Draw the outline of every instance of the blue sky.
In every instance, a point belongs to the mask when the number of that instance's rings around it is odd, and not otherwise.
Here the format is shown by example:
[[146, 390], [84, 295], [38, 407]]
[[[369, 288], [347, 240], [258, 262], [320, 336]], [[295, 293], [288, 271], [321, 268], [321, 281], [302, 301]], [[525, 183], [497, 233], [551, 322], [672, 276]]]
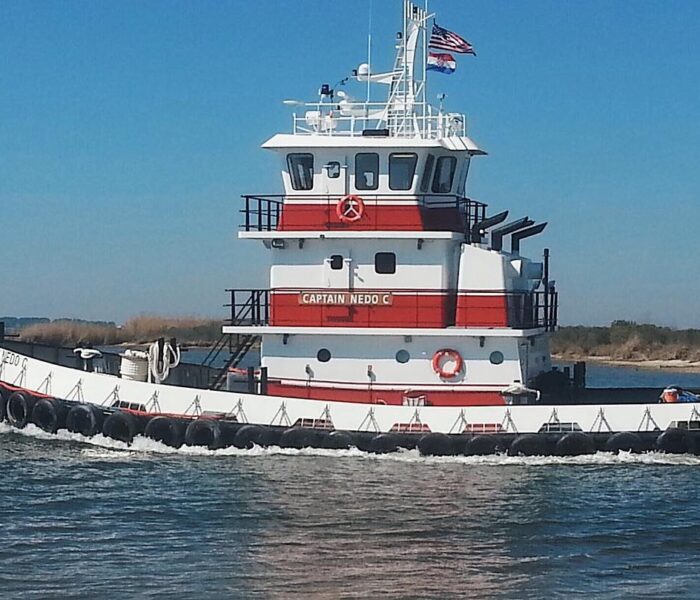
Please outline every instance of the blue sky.
[[[289, 130], [291, 119], [283, 98], [312, 99], [320, 83], [338, 81], [365, 59], [370, 0], [337, 3], [313, 0], [288, 2], [84, 1], [2, 1], [0, 10], [0, 203], [2, 222], [0, 314], [123, 320], [140, 313], [222, 316], [226, 287], [266, 286], [262, 246], [235, 240], [240, 194], [279, 192], [277, 161], [258, 146], [274, 133]], [[448, 109], [467, 112], [471, 136], [490, 153], [472, 166], [468, 194], [499, 210], [550, 222], [545, 234], [524, 243], [524, 251], [536, 256], [547, 244], [561, 296], [560, 318], [563, 323], [606, 323], [621, 317], [676, 326], [700, 326], [700, 233], [700, 171], [698, 167], [700, 83], [700, 2], [685, 0], [618, 2], [431, 0], [440, 24], [464, 35], [475, 46], [478, 57], [460, 57], [455, 75], [430, 74], [430, 96], [446, 92]], [[389, 68], [393, 59], [393, 34], [400, 26], [399, 0], [373, 0], [372, 12], [375, 65]]]

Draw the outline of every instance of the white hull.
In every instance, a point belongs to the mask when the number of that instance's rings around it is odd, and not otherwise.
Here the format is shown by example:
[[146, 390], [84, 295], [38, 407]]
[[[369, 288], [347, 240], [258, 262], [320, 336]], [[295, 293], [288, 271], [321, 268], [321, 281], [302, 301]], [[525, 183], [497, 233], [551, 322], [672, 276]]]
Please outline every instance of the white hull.
[[421, 423], [425, 431], [447, 433], [463, 433], [470, 424], [500, 424], [500, 431], [511, 433], [536, 433], [548, 422], [577, 423], [583, 432], [643, 432], [667, 429], [679, 421], [700, 420], [700, 403], [662, 404], [481, 406], [469, 407], [418, 407], [323, 401], [196, 389], [125, 380], [112, 375], [85, 372], [34, 359], [3, 349], [0, 353], [0, 382], [58, 398], [110, 407], [116, 399], [144, 405], [149, 413], [179, 415], [192, 417], [205, 413], [224, 413], [243, 423], [291, 427], [300, 419], [330, 419], [335, 430], [389, 432], [398, 424]]

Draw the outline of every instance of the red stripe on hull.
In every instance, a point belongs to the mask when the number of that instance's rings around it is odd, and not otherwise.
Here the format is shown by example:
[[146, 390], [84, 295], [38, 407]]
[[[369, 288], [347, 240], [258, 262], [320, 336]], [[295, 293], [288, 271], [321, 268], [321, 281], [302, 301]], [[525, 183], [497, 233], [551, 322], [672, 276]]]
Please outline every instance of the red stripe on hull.
[[463, 232], [463, 218], [457, 208], [427, 208], [416, 205], [365, 205], [364, 214], [360, 220], [350, 223], [343, 223], [337, 218], [335, 202], [328, 204], [284, 204], [278, 227], [279, 231], [356, 230], [384, 230], [421, 231], [430, 230]]
[[[271, 381], [268, 385], [268, 395], [329, 401], [372, 404], [403, 405], [406, 394], [404, 390], [366, 390], [339, 388], [299, 386], [277, 383]], [[424, 395], [428, 406], [499, 406], [505, 404], [504, 398], [499, 392], [477, 391], [460, 391], [412, 390], [411, 396]]]
[[394, 295], [390, 306], [335, 305], [300, 305], [298, 293], [285, 293], [273, 292], [271, 296], [271, 309], [270, 324], [274, 326], [321, 326], [344, 327], [396, 327], [441, 328], [452, 325], [454, 317], [455, 297], [451, 294], [422, 294]]

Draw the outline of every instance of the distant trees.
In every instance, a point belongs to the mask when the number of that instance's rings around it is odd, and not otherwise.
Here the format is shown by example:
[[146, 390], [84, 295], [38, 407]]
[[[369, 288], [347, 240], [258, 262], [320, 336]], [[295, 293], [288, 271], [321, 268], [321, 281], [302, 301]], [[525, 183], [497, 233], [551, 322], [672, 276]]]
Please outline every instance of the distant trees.
[[561, 327], [554, 335], [552, 341], [552, 352], [565, 357], [605, 356], [618, 359], [633, 360], [667, 360], [674, 359], [700, 361], [700, 329], [679, 330], [650, 324], [639, 324], [632, 321], [616, 320], [608, 327], [597, 327], [575, 326]]

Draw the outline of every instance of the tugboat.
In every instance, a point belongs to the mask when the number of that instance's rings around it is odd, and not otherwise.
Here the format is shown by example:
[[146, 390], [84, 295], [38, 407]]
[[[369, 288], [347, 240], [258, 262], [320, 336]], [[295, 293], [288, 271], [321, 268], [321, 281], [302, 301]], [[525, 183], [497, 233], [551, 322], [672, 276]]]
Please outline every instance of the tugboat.
[[[475, 454], [507, 451], [513, 454], [577, 454], [604, 450], [700, 451], [698, 403], [657, 403], [656, 396], [625, 389], [623, 395], [584, 389], [582, 366], [575, 367], [573, 379], [552, 367], [548, 340], [557, 323], [558, 294], [550, 277], [549, 250], [536, 261], [521, 254], [523, 241], [541, 233], [547, 225], [524, 216], [509, 220], [508, 210], [489, 215], [486, 205], [466, 196], [466, 183], [471, 161], [487, 154], [468, 136], [466, 116], [427, 103], [426, 64], [449, 65], [451, 57], [429, 55], [431, 43], [446, 49], [466, 41], [435, 25], [427, 35], [432, 16], [409, 0], [403, 0], [403, 28], [397, 35], [397, 52], [392, 71], [374, 74], [369, 64], [362, 64], [351, 75], [364, 87], [381, 86], [387, 93], [384, 101], [358, 100], [323, 83], [315, 103], [285, 102], [298, 108], [291, 133], [276, 134], [262, 145], [280, 157], [284, 195], [244, 195], [242, 238], [262, 245], [271, 258], [268, 290], [230, 290], [231, 317], [222, 332], [231, 357], [209, 390], [141, 380], [148, 369], [122, 369], [122, 376], [68, 368], [3, 348], [0, 366], [0, 415], [16, 428], [32, 422], [50, 432], [64, 427], [87, 435], [102, 434], [129, 442], [139, 433], [171, 445], [240, 446], [262, 445], [344, 447], [352, 445], [376, 452], [418, 447], [425, 454]], [[250, 371], [246, 392], [221, 389], [244, 355], [259, 342], [261, 367]], [[159, 372], [172, 348], [155, 351]]]

